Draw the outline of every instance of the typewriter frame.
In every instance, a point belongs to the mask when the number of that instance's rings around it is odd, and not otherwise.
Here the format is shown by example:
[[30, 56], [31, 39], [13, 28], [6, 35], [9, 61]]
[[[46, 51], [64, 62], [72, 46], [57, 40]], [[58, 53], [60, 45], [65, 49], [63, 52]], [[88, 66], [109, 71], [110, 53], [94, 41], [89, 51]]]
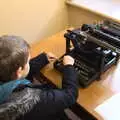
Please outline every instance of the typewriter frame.
[[[67, 33], [64, 34], [64, 36], [66, 40], [66, 53], [61, 57], [60, 58], [60, 59], [65, 55], [70, 53], [74, 51], [78, 51], [80, 49], [80, 45], [79, 44], [83, 43], [81, 42], [91, 41], [95, 44], [102, 48], [102, 49], [107, 48], [105, 49], [109, 49], [116, 54], [106, 65], [105, 63], [105, 59], [107, 55], [108, 54], [106, 54], [103, 52], [100, 53], [101, 57], [100, 59], [99, 70], [97, 70], [94, 76], [90, 79], [88, 83], [82, 84], [80, 85], [84, 88], [86, 87], [94, 81], [96, 80], [100, 80], [100, 78], [101, 74], [111, 67], [112, 65], [116, 65], [119, 58], [119, 52], [116, 51], [119, 49], [117, 49], [113, 46], [109, 44], [104, 42], [105, 41], [101, 41], [93, 36], [92, 36], [85, 31], [85, 32], [80, 29], [82, 28], [79, 28], [74, 30], [70, 31], [72, 30], [67, 30]], [[56, 62], [55, 60], [54, 67], [60, 71], [56, 64], [57, 60]], [[71, 49], [71, 43], [72, 43], [74, 48]], [[80, 42], [78, 45], [78, 41]], [[80, 33], [78, 32], [79, 30], [80, 32]]]

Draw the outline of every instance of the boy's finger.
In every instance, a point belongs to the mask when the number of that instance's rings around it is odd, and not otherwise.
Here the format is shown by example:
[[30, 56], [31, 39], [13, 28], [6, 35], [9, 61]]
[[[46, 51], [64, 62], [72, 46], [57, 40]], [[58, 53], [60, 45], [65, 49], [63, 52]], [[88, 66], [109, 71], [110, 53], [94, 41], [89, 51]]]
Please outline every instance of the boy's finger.
[[57, 59], [57, 57], [55, 56], [50, 56], [49, 59]]

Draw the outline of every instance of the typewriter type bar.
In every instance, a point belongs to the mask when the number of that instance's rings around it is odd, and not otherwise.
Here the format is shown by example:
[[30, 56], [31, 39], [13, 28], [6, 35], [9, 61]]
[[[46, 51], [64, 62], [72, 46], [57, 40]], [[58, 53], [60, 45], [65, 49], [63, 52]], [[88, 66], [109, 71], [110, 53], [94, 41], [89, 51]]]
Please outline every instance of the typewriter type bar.
[[119, 54], [120, 54], [120, 39], [113, 36], [109, 34], [105, 33], [102, 31], [95, 28], [95, 26], [91, 25], [84, 24], [81, 29], [82, 30], [84, 31], [84, 35], [88, 38], [91, 38], [92, 36], [92, 39], [87, 39], [89, 40], [93, 40], [93, 42], [95, 42], [97, 44], [101, 45], [103, 47], [109, 48], [110, 49]]
[[89, 41], [91, 41], [104, 48], [108, 48], [117, 53], [120, 54], [120, 49], [119, 49], [104, 41], [96, 38], [97, 37], [94, 37], [91, 35], [84, 33], [83, 33], [85, 37], [85, 41], [87, 39]]
[[120, 32], [120, 23], [115, 22], [108, 20], [104, 20], [102, 25], [105, 25], [115, 29], [119, 31], [117, 32]]

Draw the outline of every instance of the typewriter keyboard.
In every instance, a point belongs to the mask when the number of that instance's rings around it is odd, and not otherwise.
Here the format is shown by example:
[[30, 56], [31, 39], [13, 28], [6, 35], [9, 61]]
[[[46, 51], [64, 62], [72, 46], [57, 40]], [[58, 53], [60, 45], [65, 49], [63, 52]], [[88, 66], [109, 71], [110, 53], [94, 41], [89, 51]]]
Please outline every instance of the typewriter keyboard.
[[[78, 78], [80, 86], [85, 87], [89, 85], [95, 78], [96, 80], [95, 76], [96, 74], [96, 70], [92, 67], [85, 63], [84, 61], [80, 60], [79, 56], [75, 55], [71, 56], [75, 59], [74, 67], [77, 73]], [[62, 62], [63, 58], [64, 57], [61, 58], [57, 61], [54, 63], [54, 66], [57, 70], [62, 72], [63, 66]]]

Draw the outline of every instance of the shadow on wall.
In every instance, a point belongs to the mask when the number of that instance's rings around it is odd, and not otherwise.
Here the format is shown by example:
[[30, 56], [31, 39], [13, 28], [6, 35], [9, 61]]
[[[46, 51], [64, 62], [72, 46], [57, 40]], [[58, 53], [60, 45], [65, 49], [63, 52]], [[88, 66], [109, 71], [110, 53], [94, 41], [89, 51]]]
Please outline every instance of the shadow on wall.
[[21, 36], [29, 42], [34, 42], [35, 40], [39, 40], [49, 36], [54, 33], [59, 31], [65, 28], [66, 25], [67, 27], [67, 11], [65, 3], [65, 0], [50, 0], [52, 1], [46, 0], [45, 1], [39, 0], [19, 0], [21, 1], [15, 0], [7, 1], [9, 0], [5, 0], [0, 2], [0, 13], [2, 17], [1, 16], [0, 23], [0, 35], [6, 34], [10, 34], [17, 35]]
[[[40, 40], [40, 38], [45, 38], [50, 36], [58, 32], [67, 28], [68, 28], [68, 22], [67, 18], [68, 18], [67, 14], [64, 10], [60, 10], [60, 11], [55, 12], [48, 21], [46, 18], [46, 21], [44, 25], [42, 25], [42, 27], [38, 34], [37, 35], [37, 40]], [[46, 34], [47, 32], [47, 36]]]

